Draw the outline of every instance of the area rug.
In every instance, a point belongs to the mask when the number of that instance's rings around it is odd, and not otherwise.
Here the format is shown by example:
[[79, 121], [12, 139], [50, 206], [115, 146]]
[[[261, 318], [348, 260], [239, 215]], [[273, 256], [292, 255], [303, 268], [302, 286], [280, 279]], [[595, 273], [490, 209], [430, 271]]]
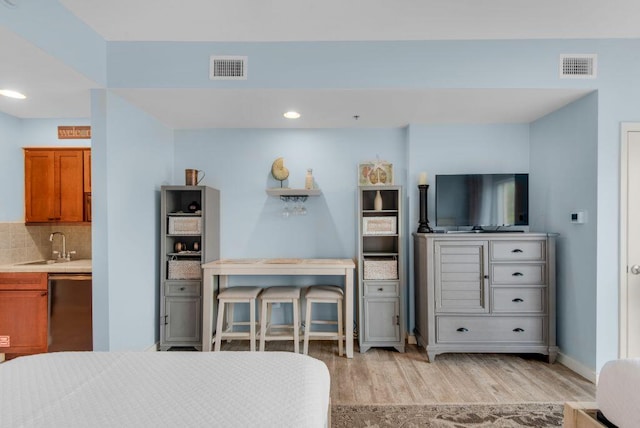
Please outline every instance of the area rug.
[[332, 405], [332, 428], [354, 428], [358, 427], [377, 428], [401, 428], [424, 427], [449, 428], [478, 428], [493, 427], [500, 428], [533, 427], [540, 428], [561, 427], [563, 419], [563, 403], [521, 403], [519, 404], [480, 404], [448, 405], [444, 404], [432, 405]]

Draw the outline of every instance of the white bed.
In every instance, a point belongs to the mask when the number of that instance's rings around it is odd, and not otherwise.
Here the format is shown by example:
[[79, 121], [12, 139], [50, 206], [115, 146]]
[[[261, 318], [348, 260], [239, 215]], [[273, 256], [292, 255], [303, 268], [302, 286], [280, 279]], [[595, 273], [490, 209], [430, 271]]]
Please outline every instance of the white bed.
[[620, 359], [607, 362], [600, 371], [596, 390], [596, 402], [569, 402], [565, 403], [563, 428], [602, 428], [610, 426], [616, 426], [620, 428], [640, 428], [640, 359], [635, 359]]
[[601, 413], [612, 423], [622, 428], [631, 427], [640, 427], [640, 359], [620, 359], [607, 362], [602, 368], [599, 374], [596, 395], [596, 402]]
[[22, 357], [0, 364], [0, 425], [15, 428], [38, 427], [249, 427], [328, 427], [330, 381], [328, 369], [323, 362], [304, 355], [282, 352], [224, 352], [212, 353], [190, 352], [61, 352]]

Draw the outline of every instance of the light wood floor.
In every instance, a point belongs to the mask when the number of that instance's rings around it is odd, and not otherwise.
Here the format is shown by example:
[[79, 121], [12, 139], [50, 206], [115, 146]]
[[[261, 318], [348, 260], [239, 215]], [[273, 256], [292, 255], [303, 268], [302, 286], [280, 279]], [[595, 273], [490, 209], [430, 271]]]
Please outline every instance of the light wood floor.
[[[504, 354], [439, 354], [433, 363], [429, 363], [425, 351], [415, 345], [408, 345], [405, 354], [386, 348], [373, 348], [363, 354], [359, 353], [356, 343], [353, 360], [337, 356], [337, 343], [328, 341], [315, 341], [310, 343], [309, 355], [325, 362], [331, 374], [331, 399], [333, 404], [424, 404], [447, 403], [493, 403], [595, 401], [595, 385], [558, 363], [549, 364], [540, 356], [528, 356]], [[267, 351], [293, 351], [292, 342], [267, 342]], [[248, 350], [248, 341], [234, 341], [223, 345], [223, 350]]]

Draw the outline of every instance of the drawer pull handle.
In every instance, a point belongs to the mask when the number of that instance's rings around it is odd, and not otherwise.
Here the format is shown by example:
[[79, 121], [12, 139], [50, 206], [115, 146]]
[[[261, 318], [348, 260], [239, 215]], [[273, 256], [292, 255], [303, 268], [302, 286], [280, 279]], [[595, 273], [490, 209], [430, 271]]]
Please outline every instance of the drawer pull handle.
[[514, 298], [512, 301], [512, 302], [519, 303], [523, 302], [524, 300], [520, 298]]
[[515, 253], [522, 253], [523, 251], [521, 249], [517, 248], [515, 249], [514, 249], [510, 252]]
[[461, 332], [468, 332], [468, 329], [463, 327], [458, 328], [456, 331]]
[[381, 292], [385, 290], [381, 287], [377, 289], [379, 290], [377, 291], [381, 291]]
[[520, 328], [516, 328], [512, 330], [514, 331], [512, 332], [518, 332], [516, 333], [524, 332], [524, 329]]
[[179, 288], [181, 289], [179, 290], [184, 291], [185, 289], [185, 287], [183, 286]]
[[520, 272], [515, 272], [511, 275], [513, 276], [520, 277], [524, 275]]

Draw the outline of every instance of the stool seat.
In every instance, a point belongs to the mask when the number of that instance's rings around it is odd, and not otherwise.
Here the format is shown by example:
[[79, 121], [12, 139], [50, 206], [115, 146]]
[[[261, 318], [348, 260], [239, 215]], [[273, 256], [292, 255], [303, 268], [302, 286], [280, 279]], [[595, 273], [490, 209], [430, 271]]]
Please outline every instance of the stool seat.
[[[260, 287], [251, 287], [240, 286], [222, 289], [218, 294], [218, 315], [216, 325], [216, 333], [214, 351], [220, 351], [222, 339], [226, 338], [230, 339], [234, 338], [239, 339], [248, 339], [250, 343], [250, 351], [255, 351], [256, 346], [255, 342], [256, 338], [257, 322], [255, 314], [256, 305], [256, 301], [262, 290]], [[233, 308], [235, 303], [245, 303], [249, 304], [249, 322], [238, 322], [234, 320], [234, 313]], [[249, 331], [234, 331], [233, 327], [237, 325], [249, 326]], [[227, 310], [227, 326], [224, 330], [225, 307]]]
[[221, 291], [218, 295], [218, 299], [243, 298], [256, 298], [260, 293], [262, 289], [259, 287], [251, 287], [240, 286], [234, 287], [227, 288]]
[[262, 299], [273, 299], [282, 298], [287, 299], [300, 298], [301, 291], [299, 287], [287, 286], [274, 286], [276, 287], [271, 287], [264, 290], [261, 296]]
[[342, 288], [335, 286], [325, 285], [320, 286], [314, 286], [310, 287], [306, 290], [305, 297], [308, 298], [337, 298], [342, 299], [344, 295], [344, 292]]

